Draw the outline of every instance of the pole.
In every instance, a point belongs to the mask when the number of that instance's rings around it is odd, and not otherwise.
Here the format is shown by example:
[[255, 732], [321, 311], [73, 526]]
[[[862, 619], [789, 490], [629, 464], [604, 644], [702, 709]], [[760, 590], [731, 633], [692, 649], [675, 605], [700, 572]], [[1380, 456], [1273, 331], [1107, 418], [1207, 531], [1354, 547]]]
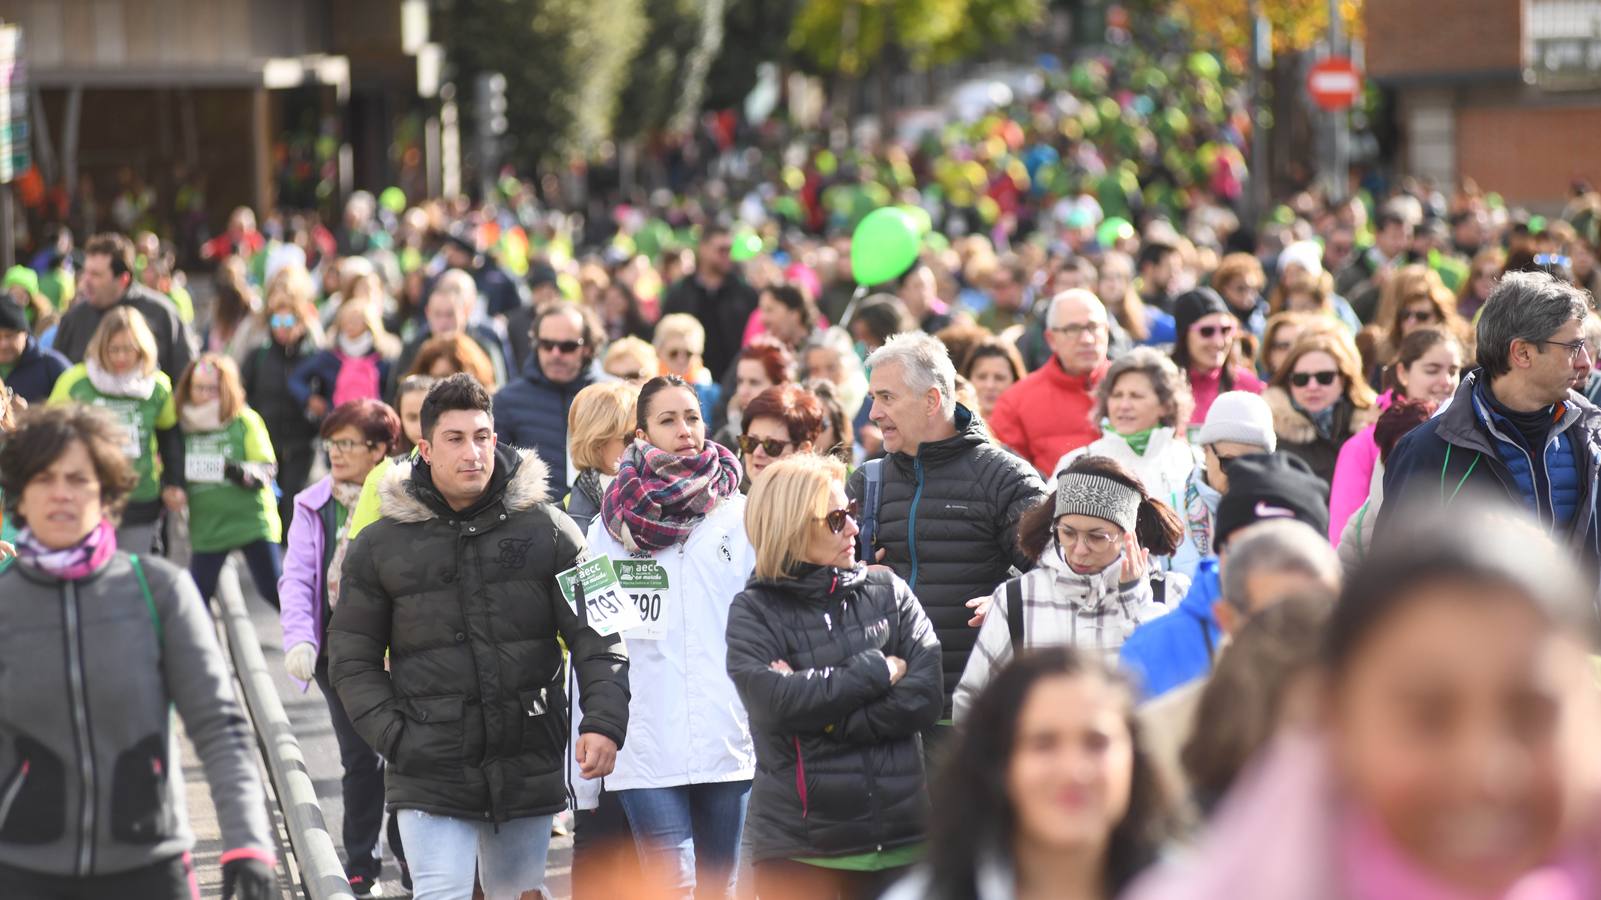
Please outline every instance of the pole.
[[13, 192], [11, 183], [0, 184], [0, 269], [9, 270], [15, 263], [15, 249]]
[[[1349, 160], [1349, 147], [1350, 143], [1349, 126], [1350, 117], [1349, 110], [1342, 109], [1328, 113], [1333, 117], [1332, 130], [1333, 149], [1331, 162], [1333, 171], [1330, 181], [1330, 190], [1334, 201], [1342, 200], [1348, 192]], [[1330, 54], [1344, 56], [1349, 56], [1343, 31], [1343, 22], [1340, 14], [1339, 0], [1328, 0], [1330, 22], [1329, 27]]]
[[1256, 225], [1267, 212], [1270, 180], [1268, 150], [1269, 137], [1267, 133], [1263, 96], [1267, 72], [1272, 63], [1271, 46], [1271, 27], [1261, 10], [1260, 0], [1250, 0], [1248, 8], [1252, 35], [1251, 74], [1249, 87], [1252, 124], [1249, 191], [1247, 197], [1250, 224]]

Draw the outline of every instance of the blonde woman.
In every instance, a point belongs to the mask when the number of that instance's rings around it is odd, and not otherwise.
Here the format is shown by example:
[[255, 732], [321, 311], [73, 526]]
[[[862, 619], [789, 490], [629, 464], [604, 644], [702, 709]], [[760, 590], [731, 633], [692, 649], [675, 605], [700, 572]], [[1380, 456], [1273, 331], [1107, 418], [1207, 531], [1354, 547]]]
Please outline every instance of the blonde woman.
[[715, 377], [705, 366], [703, 360], [706, 338], [705, 328], [695, 317], [686, 313], [674, 313], [665, 316], [658, 322], [654, 333], [653, 344], [660, 362], [659, 374], [677, 376], [692, 386], [700, 403], [703, 415], [709, 419], [718, 405], [723, 390]]
[[660, 361], [655, 348], [644, 340], [633, 336], [626, 336], [612, 341], [608, 346], [601, 364], [605, 373], [637, 388], [660, 372]]
[[383, 329], [377, 304], [367, 300], [353, 299], [341, 304], [334, 318], [330, 346], [314, 354], [297, 367], [288, 383], [289, 392], [313, 419], [321, 419], [329, 410], [356, 399], [381, 400], [382, 385], [388, 381], [390, 361], [396, 355], [395, 340]]
[[937, 722], [943, 702], [939, 643], [931, 623], [904, 581], [884, 568], [870, 570], [855, 561], [856, 509], [845, 493], [846, 468], [838, 460], [801, 453], [773, 463], [756, 482], [744, 511], [745, 527], [756, 553], [754, 576], [729, 609], [727, 669], [748, 715], [758, 758], [747, 833], [759, 895], [765, 899], [877, 896], [921, 858], [926, 810], [924, 761], [919, 733]]
[[1272, 412], [1278, 451], [1300, 457], [1325, 484], [1331, 483], [1340, 448], [1351, 436], [1377, 421], [1376, 393], [1362, 376], [1359, 353], [1350, 338], [1336, 330], [1304, 334], [1288, 352], [1263, 397]]
[[597, 515], [606, 492], [617, 473], [620, 460], [633, 437], [639, 388], [625, 381], [595, 383], [587, 386], [576, 395], [568, 413], [568, 451], [572, 466], [578, 473], [568, 500], [568, 515], [580, 529], [586, 532]]
[[122, 452], [132, 463], [137, 479], [117, 529], [117, 545], [131, 553], [146, 553], [151, 549], [164, 499], [173, 509], [182, 503], [182, 442], [170, 378], [159, 369], [156, 339], [141, 313], [129, 306], [117, 306], [106, 313], [91, 338], [83, 362], [67, 370], [56, 383], [49, 400], [52, 405], [74, 402], [106, 409], [123, 429]]

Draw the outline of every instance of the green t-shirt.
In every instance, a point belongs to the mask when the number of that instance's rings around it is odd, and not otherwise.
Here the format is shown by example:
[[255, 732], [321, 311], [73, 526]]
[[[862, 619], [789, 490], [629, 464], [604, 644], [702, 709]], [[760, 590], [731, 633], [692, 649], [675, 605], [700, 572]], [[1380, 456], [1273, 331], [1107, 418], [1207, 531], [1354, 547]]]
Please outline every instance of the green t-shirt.
[[925, 846], [921, 844], [915, 844], [882, 851], [838, 857], [796, 857], [793, 861], [822, 868], [851, 871], [876, 871], [911, 866], [921, 861], [925, 852]]
[[190, 516], [191, 543], [195, 552], [224, 552], [264, 540], [276, 543], [281, 539], [282, 526], [270, 485], [251, 491], [226, 480], [222, 471], [226, 462], [276, 463], [266, 426], [255, 410], [244, 408], [220, 430], [204, 432], [185, 432], [185, 478]]
[[171, 381], [161, 370], [154, 373], [155, 386], [150, 396], [142, 399], [104, 395], [97, 390], [89, 379], [85, 365], [80, 363], [67, 370], [57, 381], [48, 401], [51, 405], [75, 402], [107, 410], [125, 429], [127, 433], [122, 449], [132, 462], [138, 477], [137, 485], [129, 496], [130, 502], [148, 502], [159, 498], [161, 466], [157, 456], [156, 431], [169, 429], [177, 426], [177, 417], [172, 397]]

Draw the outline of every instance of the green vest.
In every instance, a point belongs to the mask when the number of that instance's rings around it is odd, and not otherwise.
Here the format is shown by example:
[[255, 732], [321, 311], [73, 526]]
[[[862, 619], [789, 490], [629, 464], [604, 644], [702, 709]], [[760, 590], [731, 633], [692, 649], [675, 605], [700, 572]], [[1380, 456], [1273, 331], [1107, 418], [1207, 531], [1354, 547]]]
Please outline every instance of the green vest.
[[84, 364], [79, 364], [67, 370], [57, 382], [49, 398], [51, 404], [75, 402], [105, 410], [125, 429], [126, 439], [122, 447], [124, 454], [129, 457], [138, 476], [137, 484], [129, 496], [131, 502], [148, 502], [159, 498], [161, 468], [157, 456], [156, 431], [176, 426], [176, 414], [172, 398], [171, 382], [165, 373], [159, 371], [154, 374], [156, 385], [150, 396], [143, 399], [102, 395], [89, 379]]

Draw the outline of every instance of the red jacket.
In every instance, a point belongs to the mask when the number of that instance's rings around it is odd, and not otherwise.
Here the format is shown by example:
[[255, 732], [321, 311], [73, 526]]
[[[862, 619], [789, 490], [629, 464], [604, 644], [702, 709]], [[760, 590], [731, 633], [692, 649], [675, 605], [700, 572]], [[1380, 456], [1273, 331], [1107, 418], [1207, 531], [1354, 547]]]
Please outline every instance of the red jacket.
[[1065, 453], [1091, 443], [1101, 435], [1100, 425], [1092, 420], [1095, 388], [1110, 366], [1105, 361], [1086, 376], [1072, 376], [1064, 371], [1053, 355], [1046, 364], [1004, 392], [998, 400], [988, 423], [995, 438], [1027, 460], [1046, 476]]

